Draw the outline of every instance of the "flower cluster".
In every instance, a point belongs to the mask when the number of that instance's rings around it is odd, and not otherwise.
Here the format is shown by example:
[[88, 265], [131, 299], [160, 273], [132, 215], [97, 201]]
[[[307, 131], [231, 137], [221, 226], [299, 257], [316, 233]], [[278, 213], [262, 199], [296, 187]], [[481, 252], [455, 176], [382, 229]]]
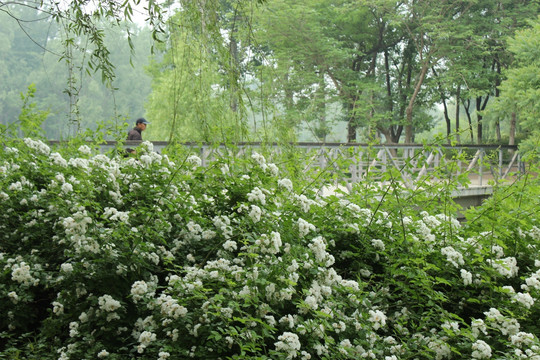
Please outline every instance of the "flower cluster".
[[[175, 155], [154, 153], [151, 142], [143, 143], [135, 156], [96, 153], [93, 146], [77, 144], [52, 149], [40, 140], [26, 139], [0, 149], [1, 210], [0, 237], [0, 305], [0, 333], [6, 345], [0, 352], [0, 358], [35, 357], [46, 359], [121, 359], [137, 357], [152, 359], [190, 358], [363, 359], [540, 358], [537, 317], [540, 288], [539, 228], [534, 218], [522, 220], [512, 237], [505, 232], [460, 224], [434, 200], [431, 210], [419, 211], [415, 204], [383, 196], [384, 188], [362, 183], [349, 194], [320, 192], [329, 182], [314, 183], [314, 178], [304, 179], [304, 168], [290, 171], [266, 160], [272, 156], [253, 151], [242, 157], [216, 159], [213, 167], [188, 148], [177, 149]], [[29, 333], [33, 343], [25, 346]]]

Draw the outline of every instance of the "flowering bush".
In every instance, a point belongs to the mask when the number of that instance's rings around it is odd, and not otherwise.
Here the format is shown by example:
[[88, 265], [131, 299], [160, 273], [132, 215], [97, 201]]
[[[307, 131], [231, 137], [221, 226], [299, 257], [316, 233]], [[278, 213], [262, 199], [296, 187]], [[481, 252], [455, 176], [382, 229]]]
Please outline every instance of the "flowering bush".
[[481, 209], [474, 211], [465, 226], [456, 221], [440, 202], [432, 201], [428, 211], [419, 210], [411, 198], [385, 196], [390, 192], [359, 184], [350, 195], [321, 196], [314, 186], [253, 150], [247, 157], [222, 156], [206, 167], [186, 148], [170, 156], [154, 153], [151, 143], [144, 143], [132, 157], [102, 154], [85, 145], [53, 149], [39, 140], [25, 139], [22, 143], [12, 142], [0, 149], [1, 212], [0, 239], [0, 324], [0, 357], [54, 359], [174, 359], [178, 358], [213, 359], [444, 359], [448, 358], [499, 359], [540, 359], [539, 324], [540, 259], [537, 248], [540, 236], [534, 207], [526, 218], [505, 217], [505, 222], [494, 221], [502, 209], [488, 204], [485, 222]]

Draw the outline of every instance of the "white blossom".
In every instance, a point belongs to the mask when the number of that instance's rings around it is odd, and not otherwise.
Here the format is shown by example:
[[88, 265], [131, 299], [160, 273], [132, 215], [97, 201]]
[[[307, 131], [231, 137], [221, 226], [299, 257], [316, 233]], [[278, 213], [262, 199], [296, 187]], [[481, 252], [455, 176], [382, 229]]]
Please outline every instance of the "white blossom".
[[257, 201], [264, 205], [266, 204], [266, 197], [262, 190], [260, 188], [256, 187], [252, 190], [252, 191], [247, 194], [247, 197], [248, 201], [252, 202], [256, 202]]
[[30, 148], [40, 153], [47, 155], [51, 152], [49, 146], [44, 143], [40, 140], [34, 140], [30, 138], [24, 138], [24, 143]]
[[278, 180], [278, 186], [282, 187], [289, 191], [292, 191], [293, 189], [293, 184], [291, 180], [287, 178], [283, 178], [283, 179]]
[[16, 304], [17, 304], [19, 299], [18, 294], [14, 291], [12, 291], [8, 293], [8, 296], [13, 303]]
[[105, 350], [101, 350], [97, 355], [98, 358], [105, 358], [109, 356], [109, 352]]
[[384, 251], [385, 249], [385, 245], [383, 241], [379, 239], [372, 239], [371, 242], [374, 248], [379, 250]]
[[98, 303], [101, 309], [108, 312], [112, 312], [116, 310], [121, 307], [121, 305], [119, 301], [112, 298], [112, 296], [106, 294], [104, 295], [99, 297], [98, 299]]
[[468, 285], [472, 284], [472, 274], [468, 271], [464, 269], [460, 269], [460, 273], [463, 280], [464, 285]]
[[386, 322], [386, 316], [382, 311], [378, 310], [369, 310], [369, 319], [368, 319], [372, 324], [372, 326], [374, 330], [378, 330], [380, 328], [385, 326]]
[[491, 260], [493, 259], [487, 259], [487, 263], [491, 265], [497, 272], [502, 275], [510, 278], [516, 276], [518, 273], [519, 268], [518, 267], [516, 258], [512, 257], [508, 257], [504, 258], [498, 259]]
[[287, 355], [286, 359], [291, 359], [297, 357], [297, 354], [301, 347], [300, 341], [299, 340], [298, 335], [290, 332], [285, 332], [278, 337], [278, 342], [274, 343], [275, 347], [277, 351], [284, 351]]
[[449, 246], [441, 249], [441, 253], [446, 256], [448, 262], [449, 262], [457, 268], [460, 266], [458, 265], [464, 265], [464, 261], [463, 256], [460, 252], [456, 251], [453, 247]]
[[305, 236], [311, 231], [316, 231], [316, 227], [312, 224], [308, 223], [308, 222], [301, 218], [300, 217], [297, 221], [299, 232], [300, 237], [304, 237]]
[[196, 167], [200, 167], [202, 164], [202, 162], [201, 158], [195, 155], [190, 155], [186, 160], [187, 163], [191, 165], [195, 168]]
[[481, 340], [477, 340], [474, 344], [473, 342], [472, 348], [473, 352], [472, 352], [471, 356], [476, 359], [486, 359], [491, 358], [492, 353], [491, 350], [490, 346], [485, 342]]
[[66, 273], [70, 273], [73, 272], [73, 265], [70, 263], [65, 263], [61, 264], [61, 271]]
[[237, 243], [235, 241], [231, 240], [227, 240], [223, 245], [223, 248], [228, 251], [233, 251], [237, 249]]
[[512, 300], [514, 302], [516, 302], [522, 305], [528, 309], [530, 309], [533, 304], [534, 306], [534, 300], [532, 296], [528, 293], [522, 293], [520, 292], [515, 294]]
[[259, 207], [255, 205], [251, 205], [251, 210], [249, 214], [249, 216], [252, 220], [255, 223], [260, 221], [262, 213], [262, 211]]
[[87, 155], [91, 154], [91, 148], [89, 146], [85, 145], [81, 145], [78, 149], [78, 151], [82, 153], [83, 154]]

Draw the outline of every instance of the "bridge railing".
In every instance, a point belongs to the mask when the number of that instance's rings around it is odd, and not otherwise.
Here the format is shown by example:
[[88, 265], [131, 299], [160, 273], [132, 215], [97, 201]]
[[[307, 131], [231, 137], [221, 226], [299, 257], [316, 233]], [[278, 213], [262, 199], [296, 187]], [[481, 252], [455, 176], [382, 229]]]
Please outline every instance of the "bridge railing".
[[354, 144], [299, 144], [298, 148], [304, 148], [312, 153], [312, 164], [325, 168], [334, 164], [338, 158], [346, 158], [350, 160], [347, 173], [350, 182], [358, 182], [368, 178], [372, 180], [382, 176], [389, 169], [398, 170], [401, 182], [408, 187], [412, 188], [422, 179], [446, 181], [450, 178], [455, 178], [463, 174], [467, 174], [470, 181], [470, 186], [486, 186], [491, 181], [504, 181], [517, 172], [524, 172], [525, 168], [516, 146], [477, 145], [429, 146], [410, 144], [376, 145]]
[[[379, 179], [390, 169], [394, 169], [405, 186], [412, 188], [421, 179], [427, 179], [445, 181], [467, 173], [471, 186], [487, 186], [489, 181], [504, 181], [514, 174], [525, 172], [525, 166], [521, 159], [517, 146], [501, 145], [452, 145], [388, 144], [373, 145], [356, 143], [317, 143], [305, 142], [283, 145], [254, 142], [228, 144], [181, 143], [201, 158], [203, 166], [226, 154], [238, 157], [248, 155], [253, 151], [264, 152], [269, 161], [280, 156], [286, 148], [294, 147], [301, 155], [306, 170], [316, 168], [334, 172], [340, 176], [341, 180], [349, 184], [362, 181], [366, 179], [375, 180]], [[157, 141], [153, 143], [155, 151], [161, 151], [167, 147], [169, 143]], [[122, 145], [127, 148], [135, 148], [142, 142], [138, 141], [127, 141]], [[112, 140], [102, 145], [103, 149], [116, 147], [117, 143]]]

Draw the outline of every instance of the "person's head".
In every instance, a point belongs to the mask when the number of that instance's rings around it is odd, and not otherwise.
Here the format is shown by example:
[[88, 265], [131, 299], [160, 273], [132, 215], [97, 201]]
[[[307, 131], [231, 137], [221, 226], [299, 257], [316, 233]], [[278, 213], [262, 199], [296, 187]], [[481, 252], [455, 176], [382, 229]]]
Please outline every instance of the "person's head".
[[142, 131], [146, 129], [147, 124], [151, 124], [145, 120], [147, 119], [141, 118], [140, 118], [136, 120], [136, 127], [140, 129]]

